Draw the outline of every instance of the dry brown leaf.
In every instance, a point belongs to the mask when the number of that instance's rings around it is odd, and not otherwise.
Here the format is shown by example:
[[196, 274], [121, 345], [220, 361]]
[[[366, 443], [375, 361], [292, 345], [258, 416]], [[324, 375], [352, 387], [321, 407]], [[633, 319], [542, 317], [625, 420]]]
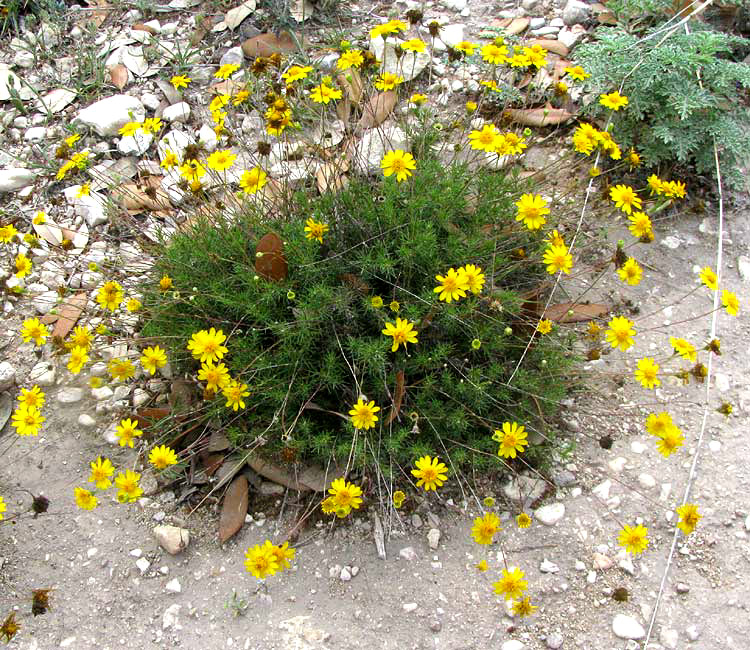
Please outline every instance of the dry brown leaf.
[[348, 186], [348, 178], [343, 174], [348, 168], [348, 163], [326, 163], [319, 166], [316, 172], [316, 179], [319, 192], [322, 194], [329, 190], [334, 191], [339, 191]]
[[247, 460], [247, 464], [258, 474], [274, 482], [292, 489], [302, 491], [308, 491], [310, 488], [299, 480], [296, 475], [296, 472], [292, 473], [285, 468], [272, 463], [253, 453]]
[[352, 109], [352, 105], [350, 100], [348, 96], [339, 101], [336, 105], [336, 113], [340, 120], [347, 124], [351, 115]]
[[549, 306], [545, 312], [545, 317], [555, 322], [561, 323], [584, 322], [603, 317], [609, 313], [609, 307], [603, 304], [593, 303], [585, 304], [568, 302]]
[[245, 476], [241, 475], [235, 478], [230, 485], [225, 494], [219, 521], [219, 539], [220, 543], [224, 543], [240, 530], [244, 523], [248, 505], [248, 482]]
[[574, 115], [563, 109], [544, 107], [546, 108], [524, 109], [508, 109], [503, 113], [513, 121], [522, 125], [539, 127], [557, 125], [572, 119]]
[[197, 24], [195, 30], [191, 35], [190, 40], [189, 38], [190, 45], [194, 47], [200, 44], [210, 31], [212, 27], [211, 19], [207, 16], [203, 16]]
[[360, 104], [364, 90], [364, 84], [358, 71], [352, 68], [351, 70], [346, 73], [341, 73], [336, 76], [339, 83], [346, 91], [346, 96], [356, 105]]
[[563, 43], [561, 41], [549, 39], [535, 39], [529, 42], [529, 46], [538, 45], [548, 51], [563, 57], [567, 56], [569, 52], [569, 48]]
[[254, 58], [260, 56], [267, 57], [275, 53], [290, 53], [296, 51], [297, 47], [289, 32], [283, 32], [278, 36], [272, 33], [264, 33], [249, 39], [243, 42], [241, 47], [245, 56], [249, 58]]
[[162, 176], [150, 176], [142, 183], [126, 183], [115, 188], [111, 194], [111, 198], [117, 202], [131, 214], [137, 214], [144, 211], [150, 211], [172, 213], [172, 208], [168, 195], [161, 185]]
[[87, 5], [94, 10], [87, 12], [82, 12], [83, 18], [79, 23], [85, 26], [85, 25], [93, 22], [96, 27], [100, 27], [106, 19], [111, 8], [107, 0], [86, 0]]
[[557, 82], [566, 74], [565, 69], [567, 67], [571, 67], [573, 63], [565, 59], [560, 59], [555, 62], [552, 78], [553, 83]]
[[48, 222], [43, 224], [34, 224], [33, 227], [37, 235], [52, 245], [60, 245], [64, 238], [62, 231], [62, 229], [52, 222]]
[[137, 31], [144, 31], [152, 35], [156, 35], [158, 33], [154, 27], [147, 25], [143, 23], [135, 23], [131, 28], [132, 30]]
[[[271, 281], [281, 281], [286, 278], [288, 270], [287, 263], [283, 255], [283, 243], [279, 236], [274, 233], [268, 233], [262, 237], [257, 246], [255, 267], [258, 274]], [[259, 257], [258, 253], [263, 253]]]
[[52, 333], [53, 338], [64, 339], [72, 329], [80, 316], [87, 303], [87, 295], [84, 291], [75, 294], [67, 299], [58, 310], [58, 317]]
[[392, 407], [389, 415], [384, 422], [387, 427], [393, 420], [397, 418], [400, 412], [403, 399], [406, 391], [405, 386], [405, 375], [402, 369], [397, 372], [395, 395], [394, 393]]
[[121, 91], [128, 83], [128, 69], [122, 64], [116, 64], [109, 69], [110, 77], [113, 84]]
[[226, 94], [231, 95], [235, 95], [238, 91], [243, 90], [246, 86], [246, 84], [229, 79], [227, 79], [210, 86], [209, 91], [217, 95]]
[[372, 96], [363, 108], [363, 112], [358, 124], [358, 128], [367, 129], [375, 127], [381, 124], [390, 114], [393, 110], [397, 102], [397, 93], [391, 89]]

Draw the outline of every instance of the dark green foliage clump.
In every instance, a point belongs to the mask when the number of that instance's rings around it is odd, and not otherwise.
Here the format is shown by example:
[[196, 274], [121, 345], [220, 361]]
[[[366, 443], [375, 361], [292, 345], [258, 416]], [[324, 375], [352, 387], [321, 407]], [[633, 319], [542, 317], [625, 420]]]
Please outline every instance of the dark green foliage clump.
[[[613, 116], [613, 136], [623, 150], [632, 147], [644, 155], [648, 166], [672, 162], [694, 166], [698, 173], [712, 175], [715, 168], [713, 142], [717, 143], [723, 172], [734, 184], [742, 181], [738, 167], [747, 157], [747, 143], [750, 131], [750, 114], [747, 103], [747, 90], [750, 86], [750, 66], [741, 62], [750, 47], [750, 41], [712, 30], [699, 24], [691, 24], [692, 32], [677, 31], [664, 40], [662, 33], [649, 38], [650, 33], [634, 35], [619, 27], [598, 29], [596, 33], [597, 40], [576, 50], [577, 57], [586, 70], [592, 73], [591, 82], [602, 92], [615, 91], [626, 78], [622, 93], [629, 98], [628, 106]], [[595, 103], [596, 111], [604, 108]]]
[[[544, 420], [565, 392], [564, 371], [570, 361], [555, 333], [535, 338], [510, 386], [509, 380], [534, 331], [537, 318], [523, 298], [536, 292], [548, 276], [538, 261], [543, 239], [514, 221], [517, 186], [499, 173], [470, 171], [459, 164], [446, 167], [424, 158], [409, 182], [355, 178], [339, 193], [314, 196], [308, 188], [293, 194], [280, 215], [259, 209], [196, 223], [189, 232], [176, 235], [160, 254], [159, 271], [170, 275], [180, 296], [154, 294], [146, 301], [151, 317], [143, 335], [160, 337], [172, 349], [170, 359], [182, 370], [195, 374], [199, 366], [185, 350], [191, 333], [211, 327], [221, 328], [229, 337], [226, 364], [251, 390], [246, 409], [235, 414], [218, 395], [210, 410], [231, 425], [230, 440], [241, 447], [264, 435], [263, 453], [275, 458], [346, 462], [361, 466], [380, 465], [388, 474], [396, 464], [404, 468], [424, 453], [450, 459], [455, 467], [498, 468], [497, 444], [491, 440], [492, 430], [513, 419], [547, 436]], [[487, 277], [483, 292], [449, 304], [437, 300], [435, 276], [468, 263], [481, 266]], [[289, 276], [276, 283], [258, 276], [255, 269], [257, 241], [271, 231], [282, 238]], [[381, 407], [377, 427], [356, 435], [347, 413], [361, 393]], [[398, 316], [415, 323], [419, 343], [391, 352], [392, 339], [380, 332]], [[305, 238], [304, 222], [311, 217], [330, 226], [322, 244]], [[402, 374], [404, 391], [399, 413], [388, 423]], [[382, 297], [383, 308], [372, 306], [374, 296]], [[399, 312], [390, 311], [390, 302], [399, 302]]]

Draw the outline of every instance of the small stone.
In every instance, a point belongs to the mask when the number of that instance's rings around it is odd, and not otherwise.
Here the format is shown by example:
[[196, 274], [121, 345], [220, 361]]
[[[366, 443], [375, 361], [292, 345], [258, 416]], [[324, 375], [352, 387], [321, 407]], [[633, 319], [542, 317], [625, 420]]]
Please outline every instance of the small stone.
[[204, 149], [209, 153], [214, 151], [218, 143], [218, 138], [214, 130], [209, 126], [204, 124], [199, 130], [197, 134], [199, 143], [202, 143]]
[[697, 641], [700, 636], [700, 632], [699, 628], [695, 625], [691, 625], [686, 628], [685, 633], [689, 640], [692, 642]]
[[628, 574], [634, 577], [636, 570], [634, 564], [630, 556], [623, 552], [622, 554], [618, 554], [617, 560], [617, 564], [619, 568], [620, 568]]
[[132, 557], [139, 558], [141, 557], [143, 553], [141, 548], [133, 548], [129, 553]]
[[340, 576], [340, 580], [344, 582], [346, 582], [351, 581], [352, 577], [349, 567], [344, 567], [341, 569]]
[[241, 47], [237, 46], [229, 49], [221, 58], [219, 63], [221, 67], [222, 66], [228, 64], [242, 65], [244, 61], [244, 55]]
[[546, 21], [544, 17], [534, 17], [530, 19], [529, 26], [530, 29], [537, 29], [545, 25]]
[[677, 237], [670, 235], [661, 240], [660, 244], [670, 249], [675, 250], [680, 247], [681, 241]]
[[708, 446], [709, 450], [713, 453], [717, 453], [722, 450], [721, 449], [721, 443], [716, 440], [713, 440], [709, 441]]
[[631, 452], [638, 454], [642, 454], [649, 448], [645, 444], [640, 441], [636, 441], [631, 442]]
[[568, 487], [576, 483], [576, 478], [574, 474], [567, 470], [563, 469], [563, 470], [554, 471], [552, 474], [552, 479], [556, 486], [561, 487]]
[[29, 377], [30, 381], [44, 387], [53, 386], [55, 382], [56, 372], [54, 365], [47, 361], [39, 361], [32, 369]]
[[153, 533], [160, 545], [168, 552], [173, 555], [178, 554], [188, 546], [190, 541], [190, 534], [188, 530], [179, 527], [168, 525], [160, 525], [153, 528]]
[[639, 484], [646, 489], [650, 489], [656, 487], [656, 479], [649, 474], [645, 473], [641, 473], [638, 478]]
[[430, 624], [430, 630], [435, 633], [436, 633], [440, 632], [442, 628], [442, 623], [438, 620], [433, 620]]
[[96, 422], [94, 418], [89, 415], [84, 413], [85, 414], [80, 414], [77, 421], [78, 421], [79, 426], [89, 429], [96, 426]]
[[87, 556], [89, 559], [92, 558], [98, 553], [98, 549], [96, 548], [89, 548], [87, 551]]
[[172, 593], [181, 593], [181, 585], [178, 579], [174, 578], [167, 583], [165, 587], [165, 591]]
[[563, 517], [565, 513], [565, 507], [563, 503], [558, 502], [556, 503], [548, 504], [538, 508], [535, 512], [535, 517], [542, 523], [548, 526], [552, 526], [559, 522]]
[[588, 584], [594, 584], [597, 578], [597, 574], [596, 571], [592, 570], [587, 572], [586, 580]]
[[134, 407], [138, 407], [142, 406], [150, 400], [150, 396], [148, 392], [140, 388], [135, 388], [133, 392], [132, 402]]
[[168, 122], [187, 122], [190, 116], [191, 110], [190, 106], [185, 102], [179, 102], [164, 109], [162, 118]]
[[745, 282], [750, 282], [750, 258], [746, 256], [739, 256], [737, 261], [738, 271], [740, 278]]
[[441, 536], [441, 531], [435, 528], [431, 528], [427, 534], [428, 544], [431, 550], [437, 550]]
[[559, 566], [545, 558], [544, 558], [540, 566], [540, 571], [543, 573], [556, 573], [560, 571]]
[[143, 574], [147, 571], [151, 564], [146, 558], [142, 557], [136, 561], [136, 565], [139, 570]]
[[687, 583], [678, 582], [675, 588], [676, 588], [677, 593], [682, 594], [684, 594], [689, 593], [690, 589], [689, 585], [685, 584]]
[[162, 620], [162, 629], [165, 630], [171, 628], [175, 630], [181, 629], [178, 619], [181, 607], [179, 604], [172, 604], [164, 612]]
[[617, 637], [624, 639], [642, 639], [645, 635], [645, 631], [642, 625], [637, 620], [630, 616], [623, 614], [616, 614], [612, 623], [612, 630]]
[[669, 649], [676, 649], [678, 645], [679, 639], [679, 635], [677, 630], [669, 628], [662, 627], [659, 634], [659, 639], [662, 645]]
[[585, 563], [579, 560], [576, 560], [574, 566], [575, 570], [580, 571], [585, 571], [586, 567]]
[[745, 520], [744, 525], [746, 531], [750, 532], [750, 515], [748, 515]]
[[627, 462], [627, 459], [623, 457], [618, 457], [608, 462], [608, 465], [612, 471], [617, 473], [622, 472]]
[[145, 153], [149, 149], [154, 138], [153, 134], [149, 133], [137, 132], [132, 135], [123, 136], [118, 143], [118, 150], [124, 155], [134, 155], [139, 156]]
[[352, 577], [356, 577], [358, 574], [360, 569], [358, 566], [355, 566], [351, 567], [351, 573]]
[[564, 639], [563, 635], [559, 632], [553, 632], [547, 636], [545, 642], [547, 647], [551, 650], [558, 650], [563, 647]]
[[575, 44], [580, 40], [581, 40], [586, 33], [586, 29], [580, 24], [576, 24], [569, 28], [564, 28], [559, 31], [557, 35], [557, 40], [564, 44], [568, 49], [572, 49]]
[[421, 517], [416, 513], [414, 513], [411, 518], [411, 523], [414, 528], [417, 529], [421, 528], [423, 524]]
[[600, 553], [593, 553], [593, 567], [597, 570], [606, 570], [612, 567], [614, 563], [612, 559], [605, 555]]
[[65, 387], [57, 395], [57, 401], [63, 404], [69, 404], [81, 401], [83, 397], [83, 389], [78, 387]]
[[25, 168], [14, 168], [0, 169], [0, 192], [12, 192], [29, 186], [33, 184], [37, 174], [33, 171]]
[[538, 499], [544, 494], [546, 487], [546, 483], [544, 480], [522, 474], [512, 477], [509, 483], [502, 487], [504, 497], [516, 503], [521, 503], [532, 502]]
[[79, 112], [77, 116], [73, 119], [73, 123], [81, 123], [94, 129], [99, 136], [113, 136], [118, 134], [120, 129], [127, 123], [131, 121], [142, 122], [145, 117], [145, 108], [139, 99], [128, 95], [118, 94], [98, 101]]
[[585, 22], [589, 17], [591, 10], [590, 6], [579, 0], [568, 0], [568, 1], [563, 10], [563, 20], [566, 25], [572, 25]]
[[515, 640], [509, 640], [504, 642], [501, 647], [501, 650], [522, 650], [525, 648], [525, 644], [523, 642], [513, 639]]
[[0, 362], [0, 391], [4, 391], [13, 387], [16, 382], [16, 369], [12, 364], [6, 361]]
[[95, 388], [91, 390], [92, 397], [98, 401], [102, 401], [108, 399], [113, 396], [114, 393], [112, 389], [107, 386], [103, 386], [99, 388]]
[[284, 486], [278, 484], [271, 481], [262, 481], [259, 487], [259, 493], [264, 496], [279, 496], [284, 494], [285, 490]]
[[403, 547], [399, 552], [399, 556], [404, 559], [411, 562], [417, 559], [417, 555], [413, 547]]
[[404, 603], [402, 607], [404, 611], [408, 613], [414, 611], [418, 608], [418, 604], [416, 603]]
[[540, 1], [541, 0], [522, 0], [521, 6], [527, 12], [531, 11], [537, 7]]

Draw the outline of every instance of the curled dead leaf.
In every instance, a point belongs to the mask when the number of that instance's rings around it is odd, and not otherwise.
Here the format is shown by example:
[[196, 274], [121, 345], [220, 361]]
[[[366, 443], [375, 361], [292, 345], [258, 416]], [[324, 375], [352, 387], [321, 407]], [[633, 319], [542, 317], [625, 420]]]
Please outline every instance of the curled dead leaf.
[[565, 44], [558, 40], [546, 39], [534, 39], [528, 44], [531, 46], [538, 45], [550, 52], [557, 54], [563, 57], [567, 56], [569, 52], [569, 48]]
[[113, 66], [109, 69], [110, 78], [113, 84], [120, 90], [121, 90], [127, 85], [129, 76], [128, 69], [122, 64], [120, 63]]
[[548, 107], [543, 108], [525, 109], [506, 109], [503, 113], [514, 122], [524, 125], [540, 127], [558, 125], [571, 119], [575, 116], [567, 110]]
[[287, 275], [288, 269], [287, 263], [283, 255], [283, 243], [279, 236], [274, 233], [268, 233], [262, 237], [257, 246], [255, 267], [258, 274], [267, 279], [273, 281], [281, 281], [285, 279]]
[[337, 80], [342, 88], [346, 89], [346, 96], [355, 104], [359, 104], [362, 98], [364, 90], [364, 84], [358, 70], [353, 68], [345, 73], [341, 73], [337, 75]]
[[316, 172], [316, 179], [319, 192], [322, 194], [328, 191], [339, 191], [348, 185], [348, 177], [344, 175], [350, 165], [345, 161], [342, 163], [331, 162], [320, 165]]
[[244, 523], [248, 505], [248, 481], [244, 476], [240, 475], [235, 478], [230, 485], [225, 494], [219, 521], [219, 540], [222, 544], [239, 531]]
[[403, 399], [406, 391], [405, 386], [405, 375], [403, 370], [398, 370], [396, 378], [396, 387], [393, 399], [392, 407], [389, 415], [384, 422], [387, 427], [393, 420], [397, 418], [400, 412]]
[[545, 317], [550, 320], [560, 323], [585, 322], [599, 318], [608, 314], [610, 310], [608, 306], [603, 304], [593, 303], [586, 304], [567, 302], [549, 306], [545, 312]]
[[528, 27], [530, 23], [530, 19], [525, 17], [513, 18], [505, 28], [505, 32], [511, 35], [519, 34], [524, 31]]
[[64, 339], [72, 329], [80, 316], [87, 303], [88, 298], [86, 292], [81, 292], [69, 297], [58, 309], [57, 319], [52, 334], [52, 338]]
[[383, 91], [372, 96], [363, 107], [363, 112], [358, 124], [358, 128], [363, 129], [367, 129], [375, 127], [381, 124], [390, 114], [393, 110], [397, 102], [397, 94], [394, 90]]
[[131, 214], [137, 214], [144, 211], [171, 212], [172, 208], [168, 195], [161, 185], [162, 176], [149, 176], [141, 183], [125, 183], [115, 188], [111, 194], [111, 198], [118, 203]]
[[249, 58], [253, 58], [261, 56], [267, 57], [275, 53], [290, 53], [296, 51], [297, 47], [289, 32], [283, 32], [279, 35], [268, 33], [262, 33], [243, 42], [241, 47], [245, 56]]

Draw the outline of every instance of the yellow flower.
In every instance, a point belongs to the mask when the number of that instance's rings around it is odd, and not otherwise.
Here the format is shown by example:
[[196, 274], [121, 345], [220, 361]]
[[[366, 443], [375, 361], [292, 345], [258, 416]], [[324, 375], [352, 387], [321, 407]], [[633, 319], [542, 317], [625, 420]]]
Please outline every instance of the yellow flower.
[[499, 517], [493, 513], [486, 513], [483, 517], [474, 519], [474, 524], [471, 530], [472, 537], [478, 544], [485, 545], [489, 545], [493, 543], [495, 534], [501, 529]]
[[520, 155], [527, 146], [525, 139], [512, 132], [508, 132], [499, 136], [496, 143], [496, 153], [501, 156], [508, 155]]
[[516, 521], [519, 528], [524, 529], [531, 527], [532, 520], [530, 516], [523, 512], [516, 516]]
[[490, 152], [495, 152], [498, 147], [498, 144], [502, 144], [499, 140], [502, 136], [493, 124], [486, 124], [479, 130], [474, 130], [469, 133], [469, 139], [472, 149]]
[[606, 94], [602, 94], [600, 97], [600, 104], [615, 111], [617, 111], [628, 104], [628, 97], [620, 95], [619, 91], [613, 91], [612, 93]]
[[87, 510], [92, 510], [96, 508], [98, 501], [96, 497], [88, 490], [78, 487], [74, 487], [74, 496], [76, 504], [80, 509]]
[[374, 85], [379, 90], [384, 91], [394, 89], [398, 85], [404, 82], [404, 77], [388, 72], [383, 72], [376, 80]]
[[666, 196], [670, 198], [685, 198], [686, 194], [686, 190], [685, 183], [680, 181], [669, 181], [662, 183], [662, 188]]
[[11, 224], [7, 224], [9, 225], [0, 226], [0, 242], [7, 244], [11, 243], [18, 233], [17, 229]]
[[138, 420], [133, 420], [129, 419], [122, 419], [120, 423], [116, 428], [116, 436], [118, 437], [120, 446], [128, 446], [133, 449], [134, 445], [134, 438], [143, 435], [143, 431], [137, 428]]
[[267, 173], [258, 167], [256, 167], [250, 170], [245, 170], [242, 175], [239, 183], [245, 194], [254, 194], [260, 190], [267, 182]]
[[610, 196], [616, 207], [620, 208], [630, 215], [634, 207], [637, 211], [641, 209], [642, 201], [637, 195], [633, 188], [625, 185], [617, 185], [610, 189]]
[[723, 305], [728, 313], [733, 316], [737, 316], [739, 311], [740, 305], [738, 299], [734, 293], [727, 290], [723, 290], [721, 298]]
[[353, 49], [342, 53], [337, 62], [337, 68], [340, 70], [345, 70], [352, 67], [357, 68], [363, 64], [364, 60], [361, 50]]
[[575, 151], [586, 155], [590, 155], [596, 147], [598, 142], [597, 136], [599, 132], [589, 124], [585, 123], [579, 126], [574, 132], [572, 140]]
[[671, 415], [667, 412], [661, 412], [658, 414], [650, 413], [646, 420], [646, 428], [649, 434], [657, 437], [661, 437], [675, 427]]
[[192, 80], [191, 78], [184, 75], [176, 75], [171, 77], [170, 82], [176, 90], [182, 88], [186, 88], [187, 86]]
[[416, 337], [418, 333], [414, 328], [414, 324], [405, 319], [397, 318], [395, 326], [392, 322], [386, 322], [385, 327], [382, 331], [384, 335], [393, 337], [393, 343], [391, 351], [395, 353], [398, 349], [399, 345], [403, 344], [405, 351], [407, 343], [416, 343], [418, 342]]
[[419, 93], [415, 93], [409, 98], [409, 103], [414, 105], [419, 106], [425, 103], [428, 99], [426, 95]]
[[565, 67], [564, 69], [565, 73], [566, 73], [573, 79], [577, 81], [583, 81], [591, 75], [585, 72], [581, 66]]
[[476, 44], [466, 41], [461, 41], [454, 46], [454, 50], [455, 49], [463, 53], [467, 56], [471, 56], [474, 54], [474, 50], [478, 47]]
[[547, 272], [552, 275], [560, 271], [564, 273], [569, 274], [572, 269], [573, 263], [572, 256], [569, 252], [566, 246], [559, 246], [549, 245], [545, 250], [543, 257], [543, 261], [547, 266]]
[[389, 304], [389, 308], [392, 312], [396, 312], [396, 313], [400, 311], [400, 303], [396, 300], [392, 300]]
[[646, 357], [638, 361], [636, 370], [634, 374], [635, 378], [647, 389], [652, 389], [661, 383], [658, 377], [660, 366], [656, 364], [652, 358]]
[[342, 91], [334, 88], [323, 83], [319, 85], [313, 88], [310, 94], [310, 98], [317, 103], [327, 104], [332, 100], [342, 99]]
[[643, 270], [634, 258], [628, 258], [620, 269], [616, 269], [621, 280], [629, 285], [634, 286], [638, 285], [641, 281]]
[[220, 67], [214, 75], [215, 78], [223, 79], [227, 79], [235, 72], [241, 67], [236, 64], [225, 64]]
[[378, 296], [373, 296], [370, 301], [372, 307], [377, 309], [382, 308], [384, 303], [382, 297]]
[[393, 501], [394, 507], [398, 509], [401, 508], [405, 499], [405, 495], [403, 491], [398, 490], [393, 493]]
[[[1, 522], [4, 518], [4, 514], [2, 514], [6, 512], [6, 505], [4, 501], [3, 497], [0, 496], [0, 520]], [[10, 641], [9, 637], [7, 640]]]
[[640, 166], [641, 162], [641, 157], [635, 150], [631, 148], [629, 152], [627, 157], [630, 169], [631, 170], [635, 168]]
[[23, 406], [19, 406], [13, 413], [12, 420], [12, 425], [16, 430], [18, 435], [23, 436], [37, 436], [40, 428], [42, 424], [46, 419], [37, 408]]
[[450, 268], [445, 276], [436, 275], [436, 279], [441, 285], [433, 289], [433, 293], [439, 293], [438, 297], [440, 301], [450, 302], [466, 296], [466, 290], [468, 290], [468, 281], [465, 275], [459, 271]]
[[82, 347], [87, 349], [91, 347], [93, 340], [93, 334], [89, 326], [76, 326], [70, 338], [70, 344], [75, 347], [75, 346]]
[[70, 358], [67, 367], [72, 374], [79, 374], [86, 362], [89, 361], [88, 350], [82, 347], [73, 347], [71, 351]]
[[381, 168], [385, 177], [395, 174], [397, 182], [401, 182], [413, 174], [411, 170], [416, 169], [416, 163], [411, 154], [400, 149], [386, 152], [380, 164]]
[[32, 263], [30, 259], [26, 257], [24, 253], [19, 253], [15, 259], [15, 265], [16, 271], [15, 276], [19, 278], [23, 278], [31, 272], [32, 267]]
[[304, 66], [292, 65], [282, 76], [286, 83], [289, 84], [295, 81], [302, 80], [306, 78], [313, 68], [309, 66]]
[[266, 540], [263, 546], [257, 545], [246, 550], [244, 565], [247, 571], [251, 573], [257, 580], [264, 580], [266, 577], [274, 575], [279, 569], [279, 563], [276, 555], [273, 550], [273, 546], [270, 541]]
[[519, 201], [515, 203], [518, 209], [516, 221], [523, 221], [524, 225], [530, 230], [539, 230], [546, 222], [545, 216], [551, 211], [547, 208], [547, 201], [539, 195], [523, 194]]
[[164, 157], [160, 165], [163, 169], [170, 169], [174, 167], [179, 165], [179, 161], [175, 153], [170, 150], [172, 149], [166, 148], [164, 152]]
[[531, 603], [530, 599], [528, 596], [521, 599], [515, 601], [512, 606], [512, 610], [513, 614], [518, 616], [525, 617], [530, 615], [538, 608]]
[[717, 276], [710, 267], [706, 266], [700, 272], [700, 278], [706, 287], [712, 290], [718, 290], [718, 278]]
[[44, 344], [49, 334], [49, 332], [46, 326], [40, 322], [37, 317], [24, 320], [21, 330], [21, 335], [25, 344], [34, 339], [35, 344], [40, 346]]
[[494, 65], [504, 64], [507, 60], [508, 49], [503, 45], [498, 45], [492, 42], [491, 44], [485, 45], [481, 48], [481, 54], [484, 61]]
[[649, 542], [647, 536], [648, 530], [645, 526], [639, 525], [632, 527], [625, 525], [619, 534], [618, 541], [619, 545], [625, 548], [628, 553], [635, 554], [639, 554], [647, 549]]
[[380, 411], [380, 407], [376, 406], [374, 400], [367, 403], [360, 397], [357, 402], [349, 412], [353, 424], [356, 429], [367, 429], [375, 427], [375, 423], [379, 418], [374, 414]]
[[630, 223], [628, 227], [632, 235], [639, 238], [653, 234], [652, 233], [652, 224], [649, 216], [642, 212], [635, 212], [627, 216]]
[[112, 311], [114, 311], [118, 309], [123, 299], [123, 293], [121, 285], [115, 281], [109, 281], [102, 286], [97, 293], [97, 302], [103, 307]]
[[288, 542], [284, 542], [282, 546], [272, 546], [271, 552], [276, 559], [280, 570], [291, 568], [291, 563], [289, 562], [295, 558], [296, 550], [292, 548], [288, 548]]
[[114, 473], [114, 468], [110, 460], [106, 458], [98, 457], [97, 460], [90, 463], [91, 470], [91, 474], [87, 481], [94, 483], [98, 489], [104, 490], [109, 488], [112, 484], [110, 480]]
[[559, 246], [565, 246], [565, 242], [564, 239], [556, 229], [547, 233], [546, 238], [549, 244]]
[[685, 504], [675, 509], [681, 520], [677, 524], [677, 526], [686, 536], [694, 531], [697, 524], [702, 517], [698, 512], [698, 507], [694, 504]]
[[217, 392], [221, 390], [229, 384], [231, 380], [229, 369], [222, 363], [215, 365], [213, 362], [203, 363], [197, 377], [201, 381], [205, 381], [207, 390]]
[[136, 312], [140, 310], [143, 304], [136, 298], [132, 298], [127, 301], [126, 308], [128, 312]]
[[696, 348], [692, 344], [686, 340], [681, 338], [669, 337], [670, 344], [676, 353], [680, 355], [683, 358], [692, 362], [696, 362], [697, 356]]
[[476, 102], [471, 101], [467, 101], [465, 106], [468, 113], [472, 113], [476, 110], [478, 106]]
[[250, 393], [247, 385], [235, 379], [231, 379], [222, 389], [222, 393], [227, 400], [225, 407], [230, 408], [237, 412], [240, 408], [244, 409], [246, 405], [243, 398], [249, 396]]
[[474, 566], [481, 572], [486, 572], [488, 569], [488, 565], [487, 560], [483, 559]]
[[83, 183], [79, 188], [75, 196], [75, 198], [80, 198], [84, 196], [89, 196], [90, 194], [90, 187], [89, 183]]
[[470, 264], [468, 264], [456, 270], [459, 275], [463, 274], [466, 281], [468, 290], [475, 294], [480, 294], [485, 282], [485, 276], [480, 267]]
[[128, 122], [119, 130], [119, 134], [126, 137], [134, 136], [142, 128], [142, 124], [139, 122]]
[[213, 152], [208, 158], [207, 162], [209, 169], [217, 171], [225, 171], [231, 167], [238, 156], [230, 151], [232, 150], [226, 150], [221, 150]]
[[222, 330], [216, 330], [213, 327], [208, 330], [202, 330], [192, 335], [187, 347], [195, 359], [197, 359], [202, 363], [221, 359], [228, 350], [223, 344], [227, 339]]
[[413, 38], [399, 43], [403, 51], [412, 51], [421, 53], [426, 50], [426, 46], [425, 42], [418, 38]]
[[329, 226], [324, 223], [315, 221], [313, 218], [308, 218], [305, 223], [306, 223], [304, 230], [306, 234], [305, 237], [311, 240], [316, 239], [319, 243], [323, 243], [323, 235], [328, 232]]
[[172, 279], [167, 275], [165, 275], [160, 279], [159, 284], [161, 291], [166, 291], [172, 288], [173, 284]]
[[142, 131], [147, 134], [151, 133], [155, 134], [159, 132], [163, 125], [162, 120], [157, 117], [152, 118], [146, 118], [142, 125]]
[[417, 483], [417, 487], [424, 486], [425, 491], [436, 490], [443, 485], [447, 478], [447, 467], [436, 457], [425, 456], [418, 459], [415, 463], [416, 469], [411, 469], [411, 474], [418, 479]]
[[624, 352], [633, 346], [633, 336], [635, 336], [635, 323], [631, 320], [622, 316], [616, 316], [608, 323], [609, 327], [606, 334], [607, 342], [614, 348], [618, 348]]
[[35, 408], [40, 409], [44, 406], [46, 398], [45, 394], [41, 390], [36, 384], [30, 389], [21, 389], [21, 394], [18, 398], [19, 403], [19, 407]]
[[167, 358], [165, 350], [164, 350], [157, 345], [152, 347], [148, 347], [143, 350], [140, 360], [142, 367], [152, 375], [156, 374], [157, 369], [164, 367], [167, 363]]
[[664, 190], [664, 181], [657, 177], [654, 173], [647, 178], [647, 182], [651, 191], [650, 194], [653, 196], [654, 193], [658, 194], [662, 194]]
[[206, 169], [198, 160], [190, 159], [185, 161], [179, 168], [180, 173], [183, 178], [194, 185], [200, 183], [200, 179], [206, 174]]
[[221, 109], [229, 103], [231, 97], [228, 93], [223, 93], [215, 96], [211, 101], [209, 105], [209, 110], [212, 114], [217, 113], [221, 113]]
[[45, 223], [46, 221], [46, 215], [44, 211], [38, 211], [35, 215], [32, 220], [33, 225], [40, 225]]
[[108, 371], [113, 379], [123, 381], [132, 378], [135, 374], [135, 368], [129, 359], [111, 359], [108, 364]]
[[546, 59], [547, 51], [538, 44], [530, 47], [523, 47], [523, 54], [528, 58], [530, 65], [534, 65], [537, 69], [540, 68], [546, 64]]
[[331, 486], [328, 492], [331, 496], [335, 505], [340, 508], [358, 509], [362, 502], [362, 491], [360, 487], [352, 483], [348, 482], [343, 478], [339, 478], [332, 481]]
[[510, 570], [503, 569], [501, 579], [493, 584], [495, 594], [504, 596], [505, 600], [517, 599], [521, 598], [529, 583], [524, 578], [524, 572], [518, 568], [514, 568]]
[[522, 453], [525, 451], [524, 447], [528, 446], [527, 433], [524, 427], [515, 422], [511, 422], [505, 421], [502, 426], [502, 430], [495, 430], [492, 439], [500, 444], [498, 451], [498, 455], [504, 458], [516, 458], [517, 452]]
[[73, 134], [64, 140], [65, 144], [69, 147], [73, 147], [73, 145], [81, 138], [80, 134]]
[[154, 447], [149, 454], [149, 462], [157, 468], [157, 469], [162, 470], [169, 466], [177, 464], [178, 460], [177, 456], [174, 450], [165, 445]]
[[657, 449], [661, 455], [667, 458], [679, 448], [684, 442], [684, 437], [679, 427], [673, 425], [668, 427], [665, 432], [657, 436]]
[[547, 319], [539, 321], [537, 327], [537, 331], [541, 334], [545, 334], [549, 333], [552, 329], [552, 321]]
[[115, 484], [118, 489], [117, 498], [120, 503], [133, 502], [143, 494], [143, 490], [138, 485], [141, 475], [131, 470], [127, 470], [123, 473], [121, 471], [115, 479]]

